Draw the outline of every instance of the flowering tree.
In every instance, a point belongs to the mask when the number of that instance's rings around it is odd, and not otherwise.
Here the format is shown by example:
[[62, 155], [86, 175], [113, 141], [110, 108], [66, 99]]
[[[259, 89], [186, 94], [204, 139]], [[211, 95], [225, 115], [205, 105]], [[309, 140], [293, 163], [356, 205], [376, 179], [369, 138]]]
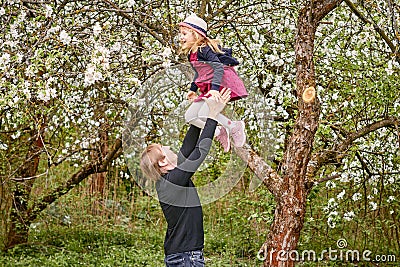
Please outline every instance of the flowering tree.
[[[2, 91], [1, 107], [2, 113], [2, 165], [2, 207], [4, 228], [6, 248], [26, 241], [30, 224], [45, 207], [70, 190], [91, 174], [105, 172], [113, 161], [121, 155], [120, 129], [122, 112], [126, 107], [125, 101], [133, 96], [139, 83], [136, 64], [128, 62], [138, 57], [137, 46], [127, 26], [123, 31], [117, 17], [113, 11], [104, 11], [110, 6], [101, 2], [96, 3], [96, 11], [91, 10], [93, 1], [75, 3], [57, 2], [47, 4], [20, 1], [7, 1], [0, 9], [2, 24], [2, 34], [0, 38], [2, 44], [0, 66], [2, 73], [1, 87]], [[51, 183], [51, 177], [60, 169], [64, 168], [67, 164], [75, 167], [75, 173], [63, 180]], [[31, 192], [34, 186], [47, 181], [38, 195]]]
[[[262, 248], [266, 266], [292, 265], [294, 261], [279, 260], [275, 252], [295, 250], [306, 218], [307, 197], [318, 192], [319, 184], [326, 183], [332, 191], [324, 211], [327, 225], [332, 228], [362, 215], [347, 204], [365, 199], [369, 210], [377, 211], [396, 202], [399, 156], [398, 152], [399, 72], [398, 6], [390, 1], [377, 1], [376, 5], [345, 1], [286, 1], [254, 3], [250, 1], [199, 1], [183, 6], [178, 1], [123, 1], [118, 4], [111, 1], [41, 2], [7, 0], [0, 9], [1, 23], [0, 47], [1, 91], [1, 182], [0, 201], [6, 248], [26, 241], [30, 223], [50, 204], [92, 174], [106, 172], [112, 164], [122, 164], [122, 141], [123, 119], [129, 102], [135, 111], [147, 105], [141, 101], [140, 88], [159, 70], [170, 66], [181, 60], [176, 54], [176, 24], [192, 11], [198, 10], [209, 23], [210, 33], [223, 39], [241, 61], [238, 71], [253, 82], [252, 87], [261, 90], [264, 105], [257, 110], [246, 108], [246, 100], [242, 104], [248, 124], [249, 145], [237, 150], [274, 196], [277, 203], [274, 220], [266, 242]], [[265, 109], [272, 109], [279, 143], [273, 156], [259, 153], [258, 146], [269, 134], [268, 129], [259, 128], [260, 118]], [[57, 172], [67, 165], [72, 165], [76, 171], [68, 177], [57, 177]], [[316, 97], [304, 102], [303, 93], [307, 88], [315, 88]], [[172, 108], [177, 95], [166, 92], [168, 108]], [[149, 126], [149, 140], [159, 134]], [[39, 187], [41, 194], [33, 194], [31, 189]], [[48, 187], [53, 176], [58, 178]], [[393, 207], [388, 212], [397, 216]]]

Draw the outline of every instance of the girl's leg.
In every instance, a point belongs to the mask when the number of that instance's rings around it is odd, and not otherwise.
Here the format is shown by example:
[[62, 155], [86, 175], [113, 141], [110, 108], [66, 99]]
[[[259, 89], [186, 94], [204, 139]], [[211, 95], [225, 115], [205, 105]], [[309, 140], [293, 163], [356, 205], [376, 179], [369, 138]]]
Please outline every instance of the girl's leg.
[[185, 114], [185, 120], [186, 122], [195, 126], [201, 129], [203, 129], [205, 125], [205, 120], [199, 118], [198, 115], [199, 112], [203, 105], [203, 101], [199, 102], [193, 102], [188, 109]]
[[[227, 146], [230, 146], [229, 141], [229, 134], [231, 135], [233, 140], [234, 146], [238, 147], [242, 147], [244, 144], [246, 140], [245, 129], [245, 125], [243, 121], [233, 121], [221, 114], [219, 114], [216, 118], [217, 121], [226, 129], [228, 138], [228, 142]], [[208, 106], [205, 102], [200, 108], [198, 115], [199, 118], [206, 118], [208, 114], [209, 110]], [[222, 132], [225, 129], [221, 129], [221, 134], [226, 134]], [[225, 138], [223, 135], [222, 139], [225, 140]], [[224, 148], [225, 148], [226, 144], [223, 144]]]
[[[230, 149], [230, 144], [229, 131], [230, 133], [229, 125], [233, 123], [226, 117], [220, 114], [218, 114], [216, 118], [216, 121], [223, 126], [219, 126], [216, 128], [215, 135], [215, 140], [220, 142], [224, 150], [224, 152], [228, 152]], [[198, 113], [198, 117], [203, 120], [206, 120], [209, 112], [209, 109], [207, 104], [205, 101], [201, 101], [202, 105]]]
[[[216, 118], [216, 119], [218, 122], [220, 124], [230, 132], [234, 126], [232, 121], [228, 118], [225, 116], [221, 114], [218, 114]], [[202, 119], [207, 118], [209, 111], [208, 105], [204, 102], [205, 103], [201, 106], [199, 111], [198, 112], [198, 117]]]
[[[193, 102], [186, 112], [185, 115], [185, 120], [186, 122], [195, 126], [199, 128], [203, 129], [205, 125], [205, 122], [208, 116], [208, 106], [206, 102], [205, 101], [201, 101], [199, 102]], [[205, 105], [207, 109], [205, 115], [200, 117], [199, 114], [200, 111]], [[219, 136], [220, 131], [219, 127], [217, 127], [215, 131], [215, 136]]]

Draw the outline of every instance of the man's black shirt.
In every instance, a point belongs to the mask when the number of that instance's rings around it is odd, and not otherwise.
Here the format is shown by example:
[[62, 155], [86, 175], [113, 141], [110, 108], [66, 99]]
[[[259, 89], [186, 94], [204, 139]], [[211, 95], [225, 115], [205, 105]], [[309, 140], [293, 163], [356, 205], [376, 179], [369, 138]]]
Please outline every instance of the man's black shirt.
[[178, 156], [178, 166], [161, 177], [161, 179], [157, 182], [156, 187], [161, 206], [168, 225], [164, 245], [165, 255], [188, 251], [201, 250], [204, 246], [203, 213], [197, 191], [191, 179], [191, 178], [209, 152], [217, 123], [215, 120], [209, 118], [200, 136], [201, 129], [195, 126], [191, 125], [185, 137]]

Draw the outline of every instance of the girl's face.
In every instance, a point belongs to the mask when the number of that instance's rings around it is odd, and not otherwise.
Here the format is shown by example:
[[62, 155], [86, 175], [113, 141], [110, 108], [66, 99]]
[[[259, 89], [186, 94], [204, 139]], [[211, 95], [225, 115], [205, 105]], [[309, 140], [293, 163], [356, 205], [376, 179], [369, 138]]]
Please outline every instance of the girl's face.
[[195, 35], [193, 31], [188, 28], [184, 27], [180, 27], [180, 43], [182, 47], [182, 48], [191, 47], [197, 40]]

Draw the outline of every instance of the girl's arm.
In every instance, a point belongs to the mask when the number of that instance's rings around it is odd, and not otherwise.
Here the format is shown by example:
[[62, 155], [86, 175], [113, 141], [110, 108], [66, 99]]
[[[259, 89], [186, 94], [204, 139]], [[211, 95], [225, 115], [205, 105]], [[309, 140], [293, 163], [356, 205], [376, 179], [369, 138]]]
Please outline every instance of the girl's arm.
[[206, 47], [208, 48], [203, 50], [204, 52], [203, 57], [204, 55], [204, 61], [213, 68], [213, 72], [214, 74], [213, 76], [211, 90], [215, 90], [219, 92], [222, 81], [222, 78], [224, 73], [224, 69], [223, 65], [218, 57], [217, 53], [215, 53], [210, 47]]
[[196, 81], [196, 80], [198, 77], [198, 73], [196, 69], [194, 68], [193, 64], [191, 64], [192, 68], [194, 71], [194, 76], [193, 80], [191, 84], [190, 90], [194, 92], [197, 92], [197, 86], [194, 81]]

